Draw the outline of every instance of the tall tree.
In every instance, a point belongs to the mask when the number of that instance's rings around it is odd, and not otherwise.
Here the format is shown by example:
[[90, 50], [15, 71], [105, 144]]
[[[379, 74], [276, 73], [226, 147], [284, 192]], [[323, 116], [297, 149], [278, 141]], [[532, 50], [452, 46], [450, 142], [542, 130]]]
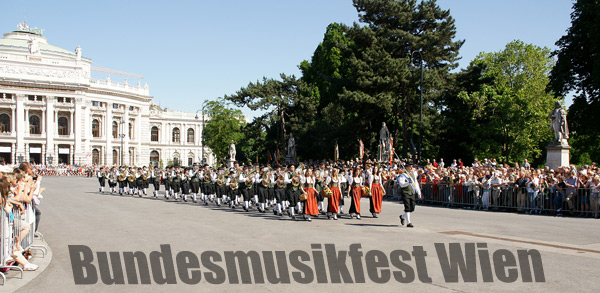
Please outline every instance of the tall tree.
[[556, 43], [559, 49], [552, 53], [558, 57], [556, 64], [551, 73], [551, 83], [549, 87], [558, 95], [565, 95], [573, 91], [575, 95], [574, 100], [568, 111], [568, 119], [571, 136], [570, 143], [573, 147], [572, 149], [574, 161], [579, 163], [579, 157], [591, 157], [596, 160], [600, 159], [600, 145], [598, 137], [600, 137], [600, 126], [596, 123], [589, 123], [589, 117], [597, 116], [600, 110], [600, 21], [600, 0], [578, 0], [574, 3], [571, 15], [571, 27], [567, 30], [567, 34], [560, 38]]
[[478, 157], [498, 158], [503, 162], [521, 162], [525, 159], [540, 158], [542, 151], [540, 147], [551, 140], [548, 115], [553, 110], [554, 98], [552, 94], [546, 92], [549, 80], [549, 74], [555, 61], [550, 57], [551, 51], [547, 48], [542, 48], [519, 41], [514, 41], [506, 45], [505, 49], [499, 52], [491, 53], [481, 53], [471, 64], [468, 70], [478, 70], [481, 79], [490, 81], [481, 85], [479, 90], [472, 92], [463, 91], [458, 95], [468, 106], [467, 114], [473, 122], [468, 130], [474, 144], [474, 155]]
[[212, 150], [218, 161], [225, 162], [228, 157], [229, 147], [232, 140], [237, 144], [238, 144], [244, 140], [245, 136], [242, 130], [246, 123], [246, 122], [241, 110], [232, 108], [223, 100], [216, 100], [214, 101], [208, 101], [206, 105], [207, 110], [207, 114], [210, 118], [206, 123], [204, 130], [205, 144]]
[[[402, 148], [403, 154], [414, 153], [415, 136], [420, 135], [418, 123], [420, 105], [418, 88], [420, 75], [418, 69], [411, 70], [408, 64], [423, 62], [424, 71], [423, 104], [424, 121], [426, 129], [433, 129], [430, 124], [432, 116], [439, 114], [439, 109], [430, 107], [439, 97], [439, 92], [446, 86], [449, 79], [449, 72], [457, 66], [458, 52], [464, 41], [455, 41], [456, 27], [449, 11], [441, 9], [434, 0], [425, 0], [418, 3], [414, 0], [353, 0], [354, 5], [359, 13], [360, 21], [367, 26], [353, 25], [348, 34], [355, 44], [350, 61], [350, 77], [355, 83], [343, 89], [339, 97], [343, 100], [358, 104], [361, 109], [360, 118], [378, 117], [383, 121], [387, 121], [396, 140]], [[374, 125], [361, 125], [365, 131], [376, 133], [381, 123]], [[420, 54], [412, 53], [420, 50]]]
[[[312, 127], [316, 113], [316, 108], [319, 103], [319, 96], [315, 88], [294, 76], [288, 76], [281, 73], [281, 80], [263, 77], [262, 82], [250, 83], [247, 87], [242, 88], [233, 95], [225, 96], [225, 99], [231, 101], [238, 106], [246, 106], [253, 110], [262, 110], [268, 112], [261, 119], [265, 121], [269, 121], [273, 124], [269, 129], [274, 131], [268, 131], [266, 140], [269, 145], [275, 145], [276, 149], [283, 150], [291, 132], [298, 141], [303, 140], [303, 136]], [[297, 154], [312, 158], [314, 155], [312, 146], [308, 144], [298, 144]]]

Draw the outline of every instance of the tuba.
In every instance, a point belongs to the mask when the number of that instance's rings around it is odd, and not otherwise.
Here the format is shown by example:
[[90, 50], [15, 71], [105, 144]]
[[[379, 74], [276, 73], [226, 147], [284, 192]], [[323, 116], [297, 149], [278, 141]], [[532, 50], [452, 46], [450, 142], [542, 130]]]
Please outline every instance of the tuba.
[[148, 180], [149, 176], [148, 177], [148, 172], [142, 172], [142, 178], [144, 181]]
[[264, 172], [262, 178], [262, 182], [261, 182], [264, 188], [265, 187], [269, 187], [270, 181], [269, 183], [270, 179], [269, 177], [270, 173], [271, 172], [268, 171]]
[[219, 175], [217, 179], [217, 185], [219, 186], [223, 186], [225, 183], [225, 173], [223, 173]]
[[136, 177], [136, 176], [135, 172], [132, 172], [127, 179], [128, 179], [129, 182], [131, 182], [135, 181]]
[[277, 177], [276, 184], [278, 188], [285, 188], [284, 180], [284, 176], [285, 175], [281, 174]]
[[123, 173], [122, 171], [118, 177], [118, 181], [122, 181], [126, 180], [126, 173], [124, 170]]

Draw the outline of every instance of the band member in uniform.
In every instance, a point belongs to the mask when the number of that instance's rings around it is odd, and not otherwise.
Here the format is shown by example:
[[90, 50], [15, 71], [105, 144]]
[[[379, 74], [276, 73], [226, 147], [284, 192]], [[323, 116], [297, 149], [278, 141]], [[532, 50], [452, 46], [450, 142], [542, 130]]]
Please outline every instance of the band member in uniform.
[[323, 204], [324, 198], [322, 194], [322, 189], [323, 191], [325, 183], [325, 179], [328, 175], [326, 172], [324, 162], [320, 162], [318, 165], [319, 169], [314, 172], [315, 182], [316, 197], [318, 205], [318, 208], [319, 212], [324, 212], [324, 206]]
[[119, 175], [117, 178], [118, 183], [119, 187], [119, 193], [122, 197], [124, 192], [128, 192], [124, 189], [127, 187], [127, 170], [126, 170], [121, 166], [119, 169]]
[[142, 170], [142, 174], [143, 182], [142, 181], [143, 189], [143, 194], [146, 195], [147, 195], [147, 190], [149, 186], [150, 178], [150, 173], [147, 167], [145, 165]]
[[268, 197], [269, 188], [271, 181], [270, 175], [268, 171], [268, 168], [263, 168], [261, 175], [260, 175], [256, 181], [257, 181], [258, 187], [258, 197], [259, 209], [258, 207], [259, 212], [264, 213], [265, 214]]
[[101, 167], [101, 168], [97, 170], [97, 177], [100, 185], [99, 190], [99, 192], [103, 193], [106, 181], [106, 173], [104, 169], [104, 168]]
[[136, 170], [131, 167], [129, 167], [128, 172], [127, 183], [128, 181], [128, 190], [130, 195], [132, 195], [135, 193], [136, 189]]
[[142, 194], [144, 190], [145, 181], [144, 176], [142, 169], [143, 168], [137, 168], [136, 177], [136, 194], [140, 197], [142, 197]]
[[253, 186], [253, 182], [254, 178], [249, 173], [249, 169], [248, 165], [243, 167], [243, 171], [239, 176], [239, 181], [238, 179], [239, 184], [241, 184], [240, 188], [242, 196], [243, 196], [243, 207], [246, 212], [250, 211], [249, 210], [249, 206], [251, 197], [251, 190]]
[[165, 199], [168, 199], [170, 195], [172, 192], [172, 179], [171, 175], [172, 171], [170, 167], [167, 167], [165, 171], [162, 173], [162, 177], [163, 183], [165, 186]]
[[[289, 209], [288, 214], [295, 220], [295, 210], [296, 206], [300, 203], [300, 195], [304, 193], [304, 191], [299, 184], [301, 184], [299, 176], [295, 174], [290, 178], [289, 184], [287, 185], [286, 192], [287, 201], [289, 204]], [[292, 170], [295, 168], [293, 166], [289, 168]]]
[[411, 165], [407, 165], [405, 171], [400, 174], [398, 181], [404, 197], [403, 200], [405, 212], [404, 214], [400, 215], [401, 224], [404, 225], [406, 220], [407, 227], [414, 227], [411, 221], [411, 214], [415, 209], [415, 195], [421, 198], [420, 188], [416, 179], [413, 173], [413, 169]]
[[191, 175], [188, 175], [191, 177], [190, 182], [191, 180], [192, 198], [193, 202], [196, 203], [197, 201], [197, 194], [199, 193], [200, 189], [200, 172], [198, 168], [193, 169], [195, 170], [190, 170]]
[[237, 200], [239, 189], [239, 177], [234, 170], [231, 170], [228, 177], [226, 182], [227, 188], [227, 193], [228, 195], [231, 208], [235, 208], [236, 203], [237, 205], [238, 198]]
[[184, 202], [187, 202], [187, 195], [189, 192], [191, 188], [191, 179], [189, 176], [188, 172], [190, 171], [189, 168], [184, 168], [180, 174], [179, 175], [181, 181], [182, 191], [182, 198]]
[[341, 168], [340, 175], [343, 179], [340, 183], [340, 188], [341, 194], [339, 202], [339, 213], [340, 215], [344, 214], [343, 209], [345, 202], [344, 197], [345, 199], [346, 194], [348, 194], [348, 191], [351, 186], [350, 182], [351, 178], [351, 173], [347, 170], [349, 169], [344, 169], [344, 167]]
[[284, 182], [284, 172], [280, 169], [282, 169], [278, 164], [275, 168], [275, 173], [272, 179], [276, 181], [273, 183], [273, 191], [274, 195], [273, 195], [276, 205], [273, 211], [276, 215], [283, 215], [283, 203], [286, 198], [285, 191], [286, 185]]
[[362, 196], [362, 188], [363, 180], [361, 172], [359, 167], [355, 167], [353, 174], [349, 183], [352, 188], [348, 190], [348, 196], [351, 200], [351, 206], [349, 212], [352, 219], [356, 214], [357, 219], [360, 219], [360, 200]]
[[160, 182], [162, 177], [161, 175], [161, 171], [159, 171], [158, 167], [156, 167], [151, 171], [150, 178], [150, 179], [153, 185], [154, 189], [153, 193], [154, 197], [157, 197], [160, 189]]
[[386, 193], [382, 185], [383, 180], [379, 166], [375, 166], [372, 173], [369, 177], [368, 180], [369, 187], [371, 191], [370, 202], [370, 211], [374, 218], [378, 218], [378, 214], [381, 213], [382, 204], [382, 200]]
[[174, 167], [171, 173], [172, 187], [172, 196], [173, 194], [175, 200], [177, 200], [177, 194], [179, 193], [181, 186], [181, 181], [179, 175], [179, 169], [178, 167]]
[[217, 206], [219, 206], [223, 203], [224, 205], [226, 202], [226, 195], [227, 197], [226, 188], [226, 175], [225, 167], [223, 166], [222, 165], [218, 172], [217, 176], [217, 180], [215, 184], [216, 193], [217, 199]]
[[118, 174], [115, 167], [112, 167], [108, 173], [108, 182], [110, 190], [111, 195], [112, 194], [116, 191], [117, 179]]

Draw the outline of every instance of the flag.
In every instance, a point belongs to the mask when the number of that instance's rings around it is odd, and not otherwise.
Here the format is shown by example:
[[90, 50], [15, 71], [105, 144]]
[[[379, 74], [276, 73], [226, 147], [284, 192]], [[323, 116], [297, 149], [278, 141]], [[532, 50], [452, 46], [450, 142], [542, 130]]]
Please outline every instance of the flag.
[[279, 149], [277, 148], [275, 155], [275, 160], [277, 164], [279, 164], [280, 156]]
[[362, 161], [364, 154], [364, 145], [362, 141], [363, 140], [359, 140], [359, 152], [360, 158]]
[[273, 159], [271, 155], [270, 151], [266, 151], [268, 152], [268, 163], [270, 164], [271, 163]]
[[392, 161], [393, 163], [394, 153], [393, 142], [393, 138], [390, 138], [390, 149], [389, 162], [391, 167]]

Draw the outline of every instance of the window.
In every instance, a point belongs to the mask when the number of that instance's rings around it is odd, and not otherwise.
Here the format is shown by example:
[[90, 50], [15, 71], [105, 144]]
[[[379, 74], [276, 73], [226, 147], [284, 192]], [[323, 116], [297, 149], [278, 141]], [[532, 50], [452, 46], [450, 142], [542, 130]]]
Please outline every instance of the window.
[[129, 122], [128, 126], [129, 130], [129, 138], [132, 139], [133, 139], [133, 122]]
[[112, 153], [113, 155], [113, 165], [118, 165], [118, 151], [115, 149], [114, 148]]
[[31, 101], [36, 101], [40, 102], [43, 101], [43, 96], [29, 95], [28, 96], [28, 100]]
[[92, 101], [92, 106], [99, 107], [100, 106], [100, 102], [96, 101]]
[[57, 102], [62, 103], [64, 102], [64, 98], [62, 97], [57, 97]]
[[65, 102], [67, 103], [71, 103], [71, 98], [65, 98]]
[[35, 95], [28, 95], [28, 100], [31, 101], [35, 101]]
[[150, 162], [152, 166], [157, 167], [159, 162], [159, 153], [156, 151], [154, 150], [150, 152]]
[[112, 124], [112, 132], [113, 138], [118, 138], [118, 123], [115, 121], [113, 121]]
[[0, 133], [7, 133], [11, 132], [11, 119], [9, 115], [5, 114], [0, 114]]
[[190, 128], [187, 131], [187, 143], [194, 143], [195, 140], [194, 135], [194, 129]]
[[11, 99], [13, 98], [13, 94], [4, 93], [0, 93], [0, 98], [7, 99]]
[[174, 128], [172, 132], [172, 142], [174, 142], [179, 143], [180, 141], [180, 132], [179, 128]]
[[151, 141], [156, 142], [160, 141], [159, 140], [159, 131], [158, 127], [154, 126], [151, 129]]
[[58, 134], [61, 135], [67, 135], [69, 134], [68, 123], [68, 119], [65, 117], [59, 117], [58, 120]]
[[100, 161], [100, 154], [98, 150], [99, 149], [93, 149], [92, 152], [92, 164], [97, 165], [99, 165]]
[[92, 133], [93, 137], [100, 137], [100, 121], [99, 123], [98, 119], [93, 119], [92, 124]]
[[39, 116], [35, 115], [31, 115], [29, 118], [30, 132], [30, 134], [41, 134], [40, 121], [40, 120]]
[[115, 103], [113, 103], [113, 109], [118, 109], [119, 108], [119, 104]]

